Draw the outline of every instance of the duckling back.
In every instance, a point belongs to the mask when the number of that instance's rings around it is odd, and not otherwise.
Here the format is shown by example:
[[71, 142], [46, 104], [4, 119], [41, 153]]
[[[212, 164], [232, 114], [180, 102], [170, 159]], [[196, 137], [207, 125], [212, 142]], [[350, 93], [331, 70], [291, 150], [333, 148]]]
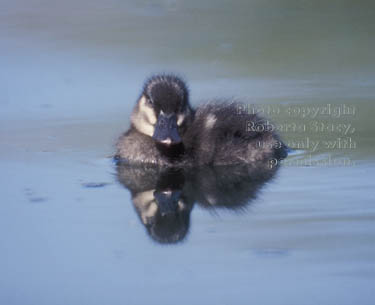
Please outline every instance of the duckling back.
[[184, 136], [184, 142], [188, 152], [193, 156], [195, 164], [201, 165], [205, 164], [218, 165], [224, 165], [260, 162], [268, 162], [273, 159], [281, 160], [287, 156], [287, 147], [282, 142], [277, 134], [271, 130], [268, 121], [256, 114], [249, 114], [240, 110], [245, 108], [241, 103], [234, 102], [212, 101], [196, 109], [194, 121]]

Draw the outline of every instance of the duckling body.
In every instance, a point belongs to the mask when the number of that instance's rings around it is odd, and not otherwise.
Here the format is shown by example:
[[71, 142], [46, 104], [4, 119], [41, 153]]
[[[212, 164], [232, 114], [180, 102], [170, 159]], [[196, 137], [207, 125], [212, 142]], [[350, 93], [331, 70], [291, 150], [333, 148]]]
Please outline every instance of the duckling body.
[[162, 166], [185, 165], [189, 164], [184, 148], [181, 143], [170, 147], [165, 147], [157, 142], [149, 136], [140, 132], [133, 127], [132, 127], [118, 139], [116, 159], [127, 163], [140, 164], [153, 164]]
[[186, 132], [184, 139], [186, 146], [191, 149], [190, 154], [194, 159], [194, 163], [200, 165], [210, 164], [215, 165], [227, 165], [258, 162], [273, 159], [281, 159], [286, 157], [286, 148], [276, 133], [272, 132], [270, 127], [265, 119], [255, 114], [249, 114], [242, 111], [243, 107], [242, 103], [234, 102], [216, 101], [214, 100], [198, 108], [193, 122]]
[[236, 102], [212, 101], [193, 110], [189, 103], [187, 88], [183, 81], [174, 75], [157, 75], [147, 80], [142, 93], [132, 113], [130, 129], [118, 139], [116, 159], [132, 164], [153, 164], [161, 166], [188, 166], [250, 164], [275, 159], [279, 160], [286, 157], [287, 149], [276, 133], [270, 130], [267, 121], [255, 114], [249, 114], [241, 110], [241, 104]]

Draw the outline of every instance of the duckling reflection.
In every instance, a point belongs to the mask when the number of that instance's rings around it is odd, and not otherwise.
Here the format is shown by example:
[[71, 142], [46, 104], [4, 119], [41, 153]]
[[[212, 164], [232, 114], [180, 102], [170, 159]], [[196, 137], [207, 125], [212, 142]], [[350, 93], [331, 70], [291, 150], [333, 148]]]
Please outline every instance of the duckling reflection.
[[211, 167], [201, 168], [196, 169], [191, 180], [192, 184], [192, 191], [194, 195], [194, 200], [202, 207], [209, 209], [213, 209], [224, 208], [234, 210], [244, 210], [252, 201], [256, 199], [259, 191], [265, 183], [273, 178], [277, 169], [277, 167], [260, 170], [260, 166], [267, 166], [266, 162], [255, 166], [247, 165]]
[[118, 181], [130, 191], [132, 196], [133, 204], [141, 221], [146, 228], [149, 235], [156, 241], [160, 243], [175, 243], [184, 239], [188, 231], [190, 219], [190, 214], [193, 204], [192, 198], [187, 197], [185, 187], [186, 185], [185, 176], [182, 170], [176, 170], [172, 169], [162, 170], [159, 168], [145, 167], [131, 167], [125, 164], [118, 164], [117, 169]]
[[188, 233], [190, 222], [190, 214], [195, 203], [199, 204], [202, 208], [213, 209], [224, 208], [234, 210], [244, 210], [256, 198], [259, 191], [265, 183], [274, 177], [278, 167], [270, 167], [265, 163], [259, 163], [255, 166], [245, 165], [237, 166], [203, 167], [191, 169], [150, 167], [135, 167], [122, 163], [117, 164], [117, 179], [126, 188], [130, 190], [134, 207], [141, 221], [146, 228], [147, 232], [152, 239], [160, 243], [176, 243], [182, 241]]

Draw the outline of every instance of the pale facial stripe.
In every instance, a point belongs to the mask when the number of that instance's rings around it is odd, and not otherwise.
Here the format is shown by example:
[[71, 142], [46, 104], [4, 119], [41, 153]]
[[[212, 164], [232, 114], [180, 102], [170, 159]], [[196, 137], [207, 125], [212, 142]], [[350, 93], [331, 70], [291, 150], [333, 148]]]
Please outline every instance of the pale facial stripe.
[[178, 114], [177, 125], [180, 126], [181, 126], [183, 122], [184, 121], [186, 116], [184, 115], [186, 114], [180, 114], [179, 116]]
[[148, 105], [145, 97], [143, 96], [142, 96], [139, 102], [140, 108], [140, 112], [143, 113], [147, 120], [150, 124], [155, 125], [157, 121], [157, 118], [151, 106]]
[[177, 125], [180, 126], [184, 123], [185, 119], [190, 116], [190, 113], [191, 111], [189, 107], [186, 107], [184, 111], [184, 113], [179, 114], [177, 117]]
[[[147, 103], [146, 97], [142, 95], [138, 103], [136, 111], [132, 114], [131, 120], [136, 129], [142, 133], [152, 137], [154, 133], [155, 129], [154, 125], [155, 125], [157, 121], [157, 117], [154, 111], [151, 106]], [[185, 119], [189, 116], [190, 112], [189, 108], [186, 108], [185, 112], [177, 115], [177, 125], [180, 126], [184, 123]]]
[[152, 108], [148, 105], [147, 104], [146, 99], [143, 95], [138, 103], [138, 111], [133, 115], [132, 116], [131, 120], [133, 124], [136, 128], [139, 131], [151, 137], [153, 136], [155, 128], [154, 127], [157, 121], [157, 118]]

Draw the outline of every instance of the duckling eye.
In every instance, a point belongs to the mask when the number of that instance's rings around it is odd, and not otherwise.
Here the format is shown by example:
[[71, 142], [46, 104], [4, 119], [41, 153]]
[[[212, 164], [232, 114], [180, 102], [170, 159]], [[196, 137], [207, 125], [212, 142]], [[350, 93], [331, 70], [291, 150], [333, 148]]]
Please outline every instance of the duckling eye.
[[147, 101], [149, 105], [153, 105], [155, 103], [150, 99], [152, 98], [147, 98]]

